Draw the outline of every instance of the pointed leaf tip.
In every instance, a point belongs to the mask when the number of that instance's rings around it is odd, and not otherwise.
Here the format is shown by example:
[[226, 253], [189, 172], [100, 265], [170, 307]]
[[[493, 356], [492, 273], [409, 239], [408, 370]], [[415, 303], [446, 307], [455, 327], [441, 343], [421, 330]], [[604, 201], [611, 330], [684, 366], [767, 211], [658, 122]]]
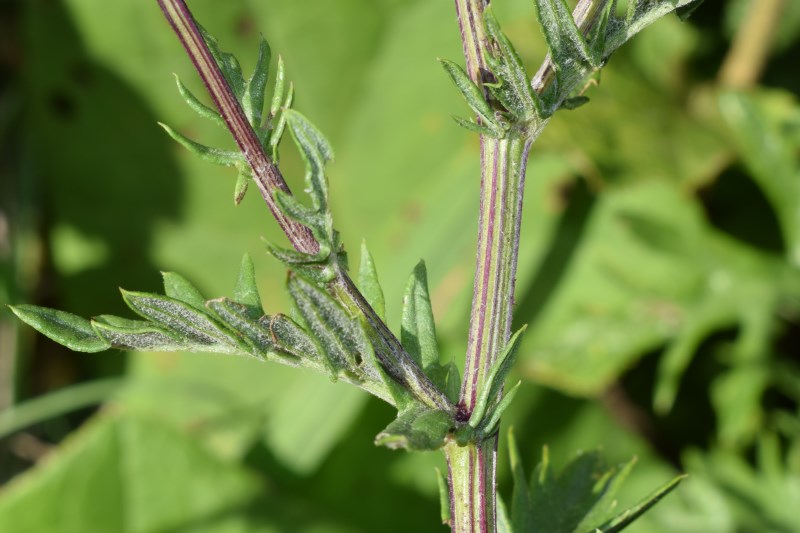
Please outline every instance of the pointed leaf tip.
[[367, 247], [365, 240], [362, 240], [359, 273], [359, 287], [370, 305], [379, 317], [385, 320], [385, 301], [384, 294], [379, 281], [376, 267], [372, 256]]
[[403, 303], [401, 338], [401, 343], [415, 361], [424, 369], [439, 363], [439, 352], [436, 337], [434, 318], [428, 289], [427, 270], [424, 261], [420, 260], [414, 269], [406, 286]]
[[93, 328], [90, 321], [82, 317], [62, 311], [33, 305], [8, 306], [14, 314], [21, 320], [52, 340], [72, 350], [81, 352], [94, 353], [109, 349], [112, 345], [97, 334]]

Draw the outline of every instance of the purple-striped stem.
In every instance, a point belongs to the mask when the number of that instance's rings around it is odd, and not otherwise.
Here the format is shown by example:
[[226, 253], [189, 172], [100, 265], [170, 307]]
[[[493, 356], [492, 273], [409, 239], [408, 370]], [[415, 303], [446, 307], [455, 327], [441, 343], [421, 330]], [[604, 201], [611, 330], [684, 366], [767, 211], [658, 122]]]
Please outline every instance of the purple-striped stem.
[[[264, 199], [281, 228], [294, 248], [301, 253], [314, 254], [319, 251], [319, 244], [308, 228], [285, 216], [275, 203], [274, 194], [276, 190], [290, 191], [277, 166], [269, 159], [235, 96], [214, 59], [184, 0], [158, 0], [161, 9], [186, 50], [225, 122], [252, 171], [253, 177]], [[343, 305], [357, 315], [362, 315], [373, 330], [377, 357], [390, 375], [409, 389], [417, 399], [430, 407], [455, 414], [455, 407], [441, 391], [432, 383], [419, 366], [405, 351], [399, 341], [377, 315], [343, 269], [338, 268], [336, 278], [330, 285], [331, 291]]]
[[[466, 361], [458, 409], [468, 416], [474, 409], [478, 394], [492, 365], [509, 340], [513, 308], [515, 279], [518, 255], [523, 194], [528, 153], [532, 144], [545, 125], [544, 120], [526, 137], [511, 136], [501, 140], [481, 134], [481, 192], [476, 265]], [[493, 436], [484, 441], [460, 447], [452, 442], [445, 449], [448, 466], [451, 506], [451, 528], [454, 533], [494, 533], [496, 529], [496, 461], [497, 437]], [[455, 0], [467, 70], [472, 80], [480, 87], [487, 73], [487, 35], [484, 24], [484, 12], [489, 6], [489, 0]], [[580, 0], [572, 15], [586, 35], [597, 20], [600, 9], [610, 0]], [[552, 63], [548, 56], [532, 81], [535, 89], [541, 93], [554, 78]]]

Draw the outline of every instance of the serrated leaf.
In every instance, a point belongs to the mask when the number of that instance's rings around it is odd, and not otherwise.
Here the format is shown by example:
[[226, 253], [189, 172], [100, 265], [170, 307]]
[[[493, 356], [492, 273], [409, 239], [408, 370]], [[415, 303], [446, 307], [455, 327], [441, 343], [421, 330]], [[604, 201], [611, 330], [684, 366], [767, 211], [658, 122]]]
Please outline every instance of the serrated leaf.
[[411, 451], [426, 451], [440, 449], [444, 444], [445, 438], [454, 424], [447, 413], [430, 409], [417, 405], [400, 413], [397, 418], [375, 437], [375, 445], [385, 446], [391, 449], [405, 449]]
[[290, 275], [288, 285], [289, 291], [312, 336], [316, 338], [319, 347], [329, 361], [332, 369], [336, 371], [345, 370], [357, 373], [363, 353], [368, 349], [369, 342], [359, 321], [350, 316], [337, 302], [315, 284], [307, 281], [298, 275]]
[[232, 353], [240, 348], [240, 343], [232, 334], [205, 313], [188, 304], [173, 298], [149, 293], [122, 291], [122, 296], [128, 306], [139, 315], [177, 334], [181, 340], [202, 346], [204, 350]]
[[71, 350], [89, 353], [94, 353], [106, 350], [111, 347], [110, 343], [98, 335], [93, 328], [90, 321], [82, 317], [66, 312], [48, 308], [30, 305], [19, 305], [17, 306], [9, 306], [13, 313], [24, 322], [54, 341], [65, 346]]
[[177, 300], [184, 302], [202, 311], [205, 305], [205, 299], [199, 290], [194, 285], [181, 275], [173, 272], [162, 272], [163, 283], [166, 295]]
[[469, 77], [462, 67], [451, 61], [444, 59], [439, 59], [439, 61], [459, 91], [465, 99], [469, 106], [492, 131], [501, 131], [500, 125], [496, 122], [492, 108], [486, 100], [481, 90]]
[[401, 343], [411, 357], [425, 370], [429, 367], [438, 366], [439, 360], [439, 354], [435, 330], [435, 326], [428, 288], [426, 266], [422, 259], [415, 267], [406, 286], [403, 302], [401, 337]]
[[266, 40], [262, 37], [259, 44], [259, 50], [256, 65], [253, 73], [246, 85], [242, 99], [242, 107], [251, 124], [254, 128], [258, 128], [261, 123], [265, 97], [265, 92], [268, 78], [269, 66], [271, 55], [271, 50]]
[[181, 81], [179, 77], [175, 73], [175, 78], [179, 93], [186, 102], [189, 107], [202, 117], [211, 120], [222, 127], [226, 126], [223, 118], [217, 111], [207, 106], [197, 99]]
[[109, 315], [102, 315], [93, 318], [92, 323], [94, 330], [114, 347], [127, 350], [150, 351], [174, 351], [189, 350], [193, 348], [191, 344], [183, 341], [174, 334], [147, 321], [131, 320]]
[[366, 241], [362, 241], [358, 282], [360, 290], [372, 308], [381, 319], [385, 321], [385, 298], [379, 281], [376, 267], [372, 256], [367, 248]]
[[255, 268], [252, 258], [249, 254], [244, 254], [242, 258], [239, 272], [234, 290], [234, 300], [248, 307], [258, 314], [253, 318], [257, 318], [264, 314], [256, 280]]
[[591, 54], [587, 42], [576, 24], [568, 7], [563, 0], [534, 0], [538, 19], [550, 52], [550, 56], [556, 71], [557, 80], [560, 88], [569, 86], [569, 76], [575, 71], [575, 67], [581, 65], [588, 66], [592, 64]]
[[526, 331], [526, 326], [523, 326], [510, 338], [507, 344], [490, 369], [486, 376], [485, 380], [480, 389], [476, 403], [469, 421], [469, 425], [474, 428], [479, 427], [487, 413], [490, 404], [496, 400], [504, 384], [505, 379], [512, 366], [519, 348], [522, 338], [522, 334]]
[[225, 166], [236, 166], [244, 163], [244, 159], [240, 152], [209, 147], [196, 142], [188, 138], [165, 124], [159, 122], [159, 124], [172, 138], [191, 152], [205, 161], [215, 164]]

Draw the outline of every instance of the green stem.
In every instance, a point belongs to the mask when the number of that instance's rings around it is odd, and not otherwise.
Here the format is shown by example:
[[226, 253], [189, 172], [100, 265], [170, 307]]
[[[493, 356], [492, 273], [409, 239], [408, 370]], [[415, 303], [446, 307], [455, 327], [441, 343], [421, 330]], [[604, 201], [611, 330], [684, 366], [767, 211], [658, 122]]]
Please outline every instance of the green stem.
[[[515, 137], [503, 139], [481, 136], [481, 196], [476, 266], [466, 363], [458, 408], [464, 417], [469, 417], [475, 405], [478, 393], [492, 364], [510, 337], [515, 275], [517, 260], [524, 178], [527, 156], [532, 140]], [[460, 533], [493, 533], [496, 529], [496, 460], [497, 436], [460, 447], [454, 441], [445, 448], [449, 476], [452, 532]], [[487, 36], [484, 28], [483, 13], [488, 4], [482, 0], [455, 0], [468, 74], [480, 86], [486, 72], [485, 49]]]

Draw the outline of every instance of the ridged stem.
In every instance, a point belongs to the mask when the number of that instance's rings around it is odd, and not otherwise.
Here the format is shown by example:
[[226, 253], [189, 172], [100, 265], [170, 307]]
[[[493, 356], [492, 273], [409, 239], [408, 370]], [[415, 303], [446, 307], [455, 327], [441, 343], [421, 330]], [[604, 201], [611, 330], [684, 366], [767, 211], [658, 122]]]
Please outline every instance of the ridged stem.
[[184, 47], [252, 171], [253, 178], [270, 210], [291, 244], [299, 252], [314, 254], [319, 251], [319, 244], [308, 228], [284, 215], [278, 207], [274, 199], [275, 190], [290, 192], [285, 180], [277, 167], [268, 157], [236, 98], [215, 61], [191, 13], [183, 0], [157, 0], [162, 11]]

